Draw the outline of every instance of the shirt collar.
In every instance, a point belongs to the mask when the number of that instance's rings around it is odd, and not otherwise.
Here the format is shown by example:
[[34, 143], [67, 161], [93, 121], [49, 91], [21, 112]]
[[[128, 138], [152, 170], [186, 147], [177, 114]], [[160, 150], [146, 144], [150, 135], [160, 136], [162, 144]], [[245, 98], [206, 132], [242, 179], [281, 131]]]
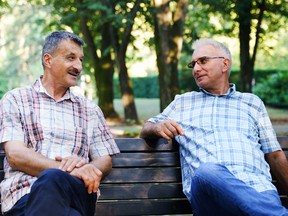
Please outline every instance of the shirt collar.
[[[34, 90], [39, 93], [43, 93], [50, 97], [54, 99], [47, 91], [44, 87], [41, 80], [43, 76], [40, 76], [35, 82], [33, 85]], [[71, 92], [70, 87], [65, 93], [64, 95], [58, 102], [66, 100], [70, 100], [69, 99], [73, 102], [77, 101], [75, 99], [75, 95]]]
[[230, 83], [229, 86], [230, 87], [226, 93], [224, 94], [219, 95], [213, 94], [209, 92], [202, 88], [200, 88], [200, 92], [201, 91], [206, 94], [208, 95], [215, 96], [225, 96], [230, 95], [236, 92], [236, 87], [234, 83]]

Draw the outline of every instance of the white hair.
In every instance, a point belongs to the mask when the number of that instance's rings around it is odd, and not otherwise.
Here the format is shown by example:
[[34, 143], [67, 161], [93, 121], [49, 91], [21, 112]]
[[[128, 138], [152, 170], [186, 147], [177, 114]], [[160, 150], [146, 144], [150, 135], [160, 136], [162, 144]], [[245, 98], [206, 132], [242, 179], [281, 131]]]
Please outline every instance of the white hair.
[[223, 56], [229, 59], [230, 60], [230, 64], [229, 73], [231, 70], [232, 58], [231, 53], [227, 46], [224, 45], [224, 44], [212, 39], [204, 38], [202, 38], [195, 41], [192, 46], [194, 50], [195, 50], [200, 47], [208, 45], [210, 45], [212, 46], [221, 52]]

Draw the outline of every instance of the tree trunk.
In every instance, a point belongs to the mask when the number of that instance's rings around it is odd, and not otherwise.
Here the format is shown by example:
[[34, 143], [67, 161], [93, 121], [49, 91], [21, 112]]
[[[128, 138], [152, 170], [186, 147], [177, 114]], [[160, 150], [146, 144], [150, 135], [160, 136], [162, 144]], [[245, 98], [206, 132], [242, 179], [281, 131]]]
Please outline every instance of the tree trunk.
[[[111, 118], [112, 119], [119, 118], [119, 116], [116, 111], [115, 111], [113, 102], [114, 98], [113, 80], [114, 70], [114, 66], [113, 68], [114, 63], [111, 57], [111, 51], [112, 48], [109, 40], [105, 39], [110, 37], [110, 29], [109, 25], [104, 24], [102, 27], [102, 38], [105, 40], [102, 40], [101, 49], [102, 56], [101, 61], [101, 70], [99, 71], [99, 76], [98, 77], [99, 81], [98, 83], [99, 99], [98, 103], [101, 108], [101, 109], [105, 110], [104, 114], [107, 119]], [[96, 75], [98, 72], [96, 71], [95, 72]], [[110, 51], [107, 52], [107, 50], [111, 50]]]
[[259, 9], [259, 13], [257, 19], [257, 23], [255, 37], [255, 42], [252, 55], [250, 55], [250, 37], [252, 25], [252, 17], [251, 13], [252, 7], [252, 0], [238, 0], [236, 6], [236, 10], [239, 16], [238, 18], [239, 26], [240, 53], [240, 72], [241, 90], [244, 92], [252, 92], [253, 88], [254, 66], [255, 64], [257, 51], [260, 38], [261, 26], [264, 14], [265, 8], [265, 0], [258, 2], [257, 8]]
[[[134, 21], [135, 18], [141, 2], [141, 0], [136, 0], [132, 9], [128, 16], [130, 21], [127, 25], [123, 34], [120, 37], [118, 32], [111, 25], [110, 32], [112, 38], [111, 41], [115, 50], [116, 56], [116, 60], [117, 66], [119, 70], [119, 80], [121, 93], [122, 97], [122, 101], [124, 108], [125, 121], [130, 123], [131, 122], [138, 124], [140, 123], [137, 113], [133, 90], [131, 81], [129, 77], [128, 72], [126, 65], [126, 53], [130, 40]], [[110, 5], [113, 9], [116, 5]]]
[[124, 107], [125, 122], [130, 122], [132, 121], [134, 123], [139, 124], [140, 122], [138, 118], [136, 107], [135, 103], [133, 90], [132, 85], [132, 83], [128, 75], [127, 66], [126, 68], [125, 59], [125, 55], [120, 52], [118, 56], [119, 68], [119, 80], [122, 98], [122, 102]]
[[[101, 59], [97, 56], [96, 47], [94, 43], [93, 35], [88, 26], [86, 18], [83, 16], [79, 16], [80, 21], [81, 31], [83, 33], [85, 42], [87, 45], [87, 47], [93, 67], [95, 71], [94, 72], [95, 79], [98, 99], [98, 104], [106, 118], [118, 118], [118, 115], [114, 108], [113, 101], [114, 96], [113, 87], [113, 75], [114, 71], [111, 57], [109, 51], [107, 55], [103, 55]], [[102, 36], [104, 38], [106, 38], [108, 33], [106, 25], [103, 27]], [[102, 50], [108, 49], [109, 44], [104, 42], [104, 39], [102, 45]], [[109, 64], [109, 67], [105, 66]]]
[[173, 25], [171, 30], [171, 34], [170, 45], [171, 49], [170, 53], [171, 59], [171, 87], [170, 85], [172, 97], [173, 99], [177, 93], [178, 95], [179, 91], [178, 66], [179, 60], [182, 48], [183, 40], [183, 35], [185, 20], [186, 14], [187, 12], [188, 0], [178, 0], [176, 10], [173, 17]]
[[169, 54], [170, 49], [169, 46], [169, 37], [170, 39], [169, 33], [170, 25], [172, 21], [172, 14], [169, 6], [170, 0], [160, 0], [158, 1], [154, 0], [153, 2], [156, 9], [155, 18], [154, 17], [155, 23], [155, 44], [157, 60], [157, 65], [159, 73], [159, 79], [158, 77], [159, 82], [160, 110], [161, 111], [173, 100], [171, 90], [171, 82], [172, 78], [171, 65], [170, 66], [171, 60]]
[[153, 3], [156, 10], [155, 17], [154, 16], [155, 22], [155, 44], [157, 59], [157, 63], [159, 74], [159, 81], [160, 109], [161, 111], [167, 107], [177, 93], [179, 93], [178, 68], [178, 64], [180, 53], [182, 48], [184, 20], [186, 15], [187, 0], [178, 0], [176, 10], [173, 18], [170, 6], [170, 0], [154, 0]]
[[251, 92], [252, 90], [253, 68], [252, 62], [250, 56], [250, 43], [251, 23], [252, 15], [251, 17], [252, 1], [250, 0], [238, 0], [236, 4], [236, 10], [238, 15], [239, 29], [240, 51], [240, 83], [241, 91], [246, 92]]

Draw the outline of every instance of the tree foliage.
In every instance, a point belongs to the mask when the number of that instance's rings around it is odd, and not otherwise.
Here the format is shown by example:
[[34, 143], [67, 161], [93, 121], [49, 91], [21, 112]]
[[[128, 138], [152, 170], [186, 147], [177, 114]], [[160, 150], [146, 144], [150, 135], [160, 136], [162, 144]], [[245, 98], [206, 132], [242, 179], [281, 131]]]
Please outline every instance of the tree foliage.
[[201, 4], [208, 5], [211, 9], [211, 10], [221, 14], [224, 19], [220, 22], [225, 26], [225, 23], [236, 23], [230, 27], [237, 28], [238, 36], [240, 44], [240, 59], [241, 81], [241, 87], [242, 91], [252, 92], [253, 74], [258, 48], [265, 45], [265, 41], [272, 35], [270, 34], [283, 27], [287, 28], [288, 9], [288, 5], [286, 0], [231, 0], [220, 0], [216, 1], [210, 0], [200, 0]]
[[60, 1], [49, 0], [48, 2], [54, 6], [56, 14], [61, 14], [60, 22], [53, 25], [66, 25], [71, 27], [77, 34], [82, 34], [87, 44], [86, 49], [89, 57], [89, 62], [88, 67], [93, 68], [90, 71], [95, 77], [97, 91], [99, 100], [98, 103], [107, 118], [118, 117], [113, 105], [113, 85], [114, 65], [117, 65], [119, 75], [125, 113], [125, 119], [131, 121], [139, 122], [136, 109], [131, 82], [128, 75], [126, 65], [126, 54], [127, 48], [130, 42], [132, 29], [135, 18], [140, 7], [141, 0], [129, 1], [119, 1], [103, 0], [95, 2], [91, 0]]
[[[45, 10], [48, 14], [50, 8], [44, 8], [38, 5], [30, 4], [26, 1], [21, 1], [21, 4], [16, 1], [11, 0], [11, 1], [5, 3], [5, 13], [1, 18], [1, 23], [3, 24], [3, 28], [1, 28], [0, 64], [1, 66], [0, 70], [2, 75], [1, 82], [6, 84], [1, 85], [3, 91], [23, 85], [27, 85], [36, 79], [42, 72], [41, 59], [41, 45], [43, 41], [42, 37], [45, 24], [50, 20], [46, 16]], [[3, 89], [5, 85], [7, 88]]]

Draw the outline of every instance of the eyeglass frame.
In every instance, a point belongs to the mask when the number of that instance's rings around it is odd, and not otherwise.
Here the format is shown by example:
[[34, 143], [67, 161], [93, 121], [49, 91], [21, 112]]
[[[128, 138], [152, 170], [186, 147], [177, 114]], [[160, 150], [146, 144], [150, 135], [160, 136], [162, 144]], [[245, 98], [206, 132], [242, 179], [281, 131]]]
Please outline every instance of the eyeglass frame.
[[225, 57], [223, 56], [204, 56], [202, 57], [201, 57], [194, 61], [192, 61], [189, 63], [187, 65], [188, 68], [194, 69], [194, 68], [196, 64], [196, 63], [201, 66], [202, 65], [206, 64], [204, 62], [204, 64], [200, 62], [201, 63], [197, 62], [200, 60], [201, 61], [209, 59], [215, 59], [220, 58], [225, 59]]

